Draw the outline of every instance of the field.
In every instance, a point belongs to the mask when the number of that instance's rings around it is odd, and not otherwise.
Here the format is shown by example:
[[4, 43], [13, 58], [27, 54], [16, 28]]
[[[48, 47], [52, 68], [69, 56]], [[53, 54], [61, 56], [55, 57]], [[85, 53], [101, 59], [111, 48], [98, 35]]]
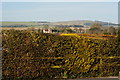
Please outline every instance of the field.
[[34, 28], [30, 27], [3, 27], [2, 30], [12, 30], [10, 29], [19, 30], [23, 30], [36, 29], [40, 29], [38, 28], [32, 27]]
[[38, 25], [38, 23], [32, 22], [0, 22], [0, 24], [5, 25]]

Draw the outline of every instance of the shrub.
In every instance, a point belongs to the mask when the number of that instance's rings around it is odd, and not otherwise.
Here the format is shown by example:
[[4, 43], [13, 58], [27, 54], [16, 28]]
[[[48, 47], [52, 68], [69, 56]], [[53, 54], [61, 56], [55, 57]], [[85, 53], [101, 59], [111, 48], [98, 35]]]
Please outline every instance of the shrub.
[[39, 33], [32, 31], [28, 31], [6, 30], [2, 32], [3, 38], [2, 42], [3, 52], [2, 64], [3, 66], [2, 70], [3, 72], [3, 79], [7, 78], [16, 79], [16, 78], [23, 79], [38, 79], [45, 78], [43, 79], [50, 78], [65, 78], [63, 77], [70, 78], [90, 77], [101, 76], [110, 76], [114, 75], [117, 76], [119, 71], [120, 71], [119, 65], [120, 60], [119, 55], [120, 57], [119, 51], [120, 46], [116, 41], [93, 39], [89, 39], [82, 36], [73, 34], [74, 35], [67, 35], [49, 34]]

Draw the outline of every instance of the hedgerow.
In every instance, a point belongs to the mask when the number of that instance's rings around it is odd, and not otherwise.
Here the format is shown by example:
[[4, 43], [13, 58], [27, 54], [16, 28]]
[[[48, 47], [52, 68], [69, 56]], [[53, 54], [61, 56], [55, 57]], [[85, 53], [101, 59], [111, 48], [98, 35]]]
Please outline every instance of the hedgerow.
[[120, 50], [120, 46], [116, 40], [114, 39], [109, 40], [95, 39], [89, 39], [79, 35], [68, 35], [50, 34], [40, 33], [32, 31], [25, 31], [9, 30], [5, 30], [1, 32], [3, 37], [2, 44], [3, 52], [2, 59], [2, 67], [3, 65], [2, 71], [3, 75], [3, 79], [9, 79], [7, 78], [14, 79], [36, 79], [65, 78], [72, 78], [91, 77], [112, 76], [117, 76], [119, 71], [120, 71], [120, 53], [119, 55]]

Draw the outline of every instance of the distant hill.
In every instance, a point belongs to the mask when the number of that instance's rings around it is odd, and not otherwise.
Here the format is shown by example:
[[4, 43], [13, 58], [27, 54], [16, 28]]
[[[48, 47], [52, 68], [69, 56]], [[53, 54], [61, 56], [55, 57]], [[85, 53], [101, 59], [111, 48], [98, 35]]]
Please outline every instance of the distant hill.
[[118, 26], [118, 24], [110, 23], [101, 21], [97, 21], [85, 20], [74, 20], [72, 21], [67, 21], [53, 22], [41, 21], [31, 22], [33, 21], [29, 22], [2, 22], [2, 26], [1, 24], [0, 27], [37, 27], [35, 26], [39, 27], [45, 25], [53, 26], [58, 27], [79, 27], [90, 26], [95, 23], [99, 23], [103, 25], [101, 26], [116, 26], [114, 27]]
[[50, 24], [57, 25], [84, 25], [86, 23], [91, 23], [89, 24], [93, 23], [93, 21], [85, 20], [75, 20], [73, 21], [67, 21], [55, 22], [54, 22]]
[[95, 23], [99, 23], [103, 26], [117, 26], [118, 24], [111, 23], [99, 21], [95, 21], [85, 20], [75, 20], [71, 21], [67, 21], [55, 22], [48, 23], [51, 25], [79, 25], [86, 26], [90, 26]]

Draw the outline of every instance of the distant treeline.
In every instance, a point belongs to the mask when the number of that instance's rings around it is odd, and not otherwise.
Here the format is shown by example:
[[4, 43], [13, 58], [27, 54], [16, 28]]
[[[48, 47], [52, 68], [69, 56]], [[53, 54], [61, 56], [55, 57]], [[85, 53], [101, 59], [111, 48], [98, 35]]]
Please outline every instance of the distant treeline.
[[60, 27], [85, 27], [82, 25], [55, 25], [53, 26]]
[[[40, 25], [4, 25], [0, 26], [1, 27], [28, 27], [41, 26], [49, 26], [49, 24], [44, 24]], [[79, 25], [53, 25], [56, 27], [83, 27], [85, 26]]]

